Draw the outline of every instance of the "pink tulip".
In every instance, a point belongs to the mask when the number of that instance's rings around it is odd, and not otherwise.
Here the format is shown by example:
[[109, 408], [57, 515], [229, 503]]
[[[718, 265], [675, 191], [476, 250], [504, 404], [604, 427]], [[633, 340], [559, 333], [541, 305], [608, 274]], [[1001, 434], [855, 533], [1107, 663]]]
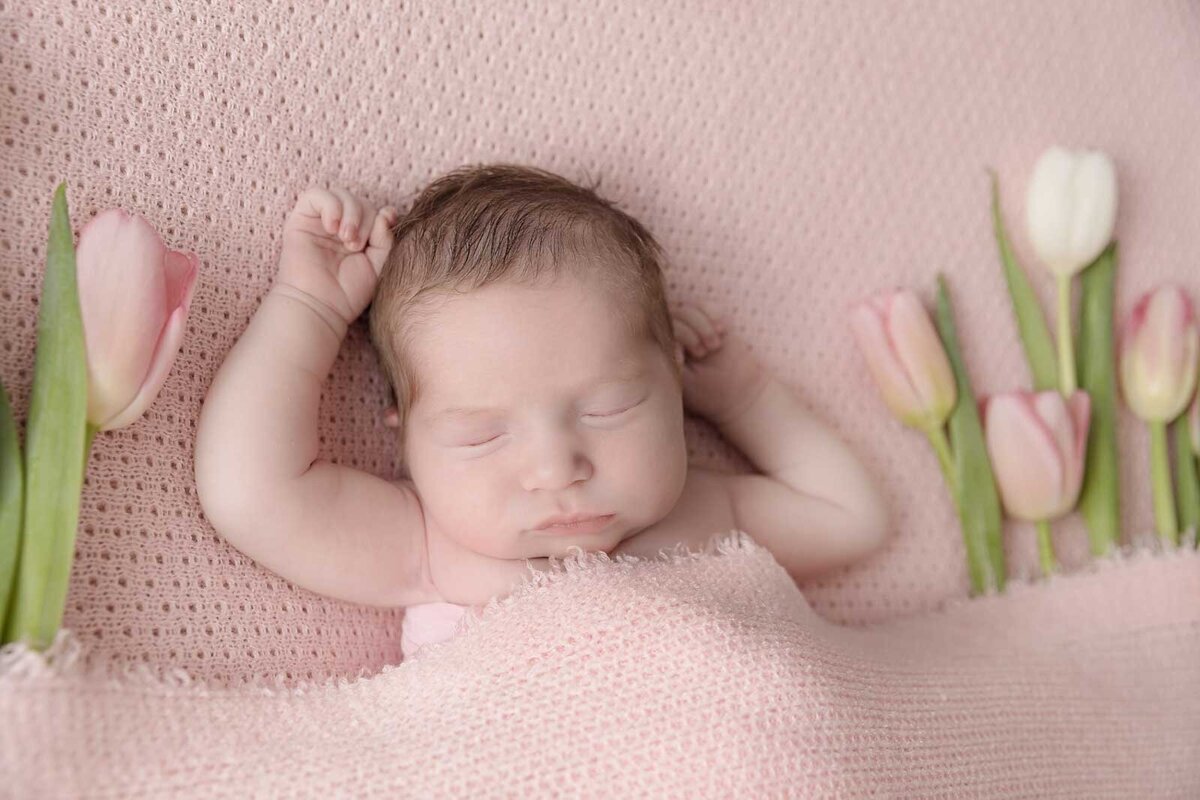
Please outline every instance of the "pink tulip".
[[1090, 398], [1086, 392], [1076, 390], [1066, 402], [1057, 390], [1033, 393], [1021, 390], [985, 398], [981, 403], [987, 448], [1003, 503], [1010, 516], [1027, 521], [1042, 521], [1056, 518], [1070, 511], [1077, 501], [1083, 480], [1090, 411]]
[[111, 208], [97, 215], [82, 230], [76, 250], [76, 267], [88, 369], [88, 424], [102, 431], [125, 427], [140, 417], [157, 396], [182, 344], [189, 307], [197, 279], [199, 261], [194, 254], [167, 249], [154, 228], [142, 217]]
[[1120, 346], [1120, 375], [1123, 394], [1129, 407], [1141, 420], [1170, 422], [1184, 411], [1195, 389], [1200, 348], [1200, 336], [1191, 301], [1179, 286], [1165, 285], [1143, 295], [1137, 302], [1122, 332]]
[[851, 310], [850, 323], [860, 349], [888, 407], [904, 424], [923, 430], [940, 428], [957, 401], [956, 383], [942, 344], [924, 307], [912, 290], [902, 289], [880, 295], [858, 304]]

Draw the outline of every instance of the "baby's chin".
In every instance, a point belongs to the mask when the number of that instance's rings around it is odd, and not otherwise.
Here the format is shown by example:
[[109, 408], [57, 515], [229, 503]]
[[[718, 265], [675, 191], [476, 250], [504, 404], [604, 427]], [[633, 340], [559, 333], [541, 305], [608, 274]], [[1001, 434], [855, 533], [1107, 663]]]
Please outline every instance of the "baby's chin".
[[607, 530], [592, 534], [582, 534], [560, 533], [538, 535], [525, 542], [527, 554], [518, 558], [544, 558], [548, 557], [563, 558], [575, 552], [575, 548], [588, 552], [599, 552], [610, 553], [624, 541], [637, 533], [636, 529], [615, 531]]

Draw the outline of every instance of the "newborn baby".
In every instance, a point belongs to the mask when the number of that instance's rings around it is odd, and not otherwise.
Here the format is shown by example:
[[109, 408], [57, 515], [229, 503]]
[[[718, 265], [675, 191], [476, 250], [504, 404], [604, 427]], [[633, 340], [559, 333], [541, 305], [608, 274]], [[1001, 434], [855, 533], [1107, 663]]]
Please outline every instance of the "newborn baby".
[[[195, 449], [196, 485], [202, 509], [219, 534], [245, 554], [298, 586], [342, 600], [378, 606], [484, 605], [573, 548], [650, 557], [680, 542], [698, 548], [714, 534], [740, 528], [766, 548], [797, 581], [858, 560], [880, 547], [889, 533], [885, 505], [872, 478], [845, 445], [760, 364], [722, 318], [700, 306], [665, 302], [661, 249], [644, 226], [593, 192], [547, 172], [518, 165], [458, 169], [428, 186], [403, 217], [390, 205], [379, 210], [342, 189], [304, 191], [285, 222], [277, 279], [214, 379], [200, 416]], [[395, 481], [318, 458], [318, 407], [321, 391], [348, 327], [370, 305], [371, 336], [397, 401], [383, 416], [393, 429], [405, 476]], [[709, 420], [764, 473], [730, 474], [688, 465], [683, 426], [685, 409]]]

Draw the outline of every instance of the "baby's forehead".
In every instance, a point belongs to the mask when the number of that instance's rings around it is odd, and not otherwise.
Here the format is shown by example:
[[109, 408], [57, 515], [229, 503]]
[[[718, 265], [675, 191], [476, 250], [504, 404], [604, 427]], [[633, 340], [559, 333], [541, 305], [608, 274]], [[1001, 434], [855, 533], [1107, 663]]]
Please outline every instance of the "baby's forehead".
[[413, 365], [422, 396], [430, 401], [467, 404], [487, 396], [512, 398], [548, 395], [584, 394], [608, 386], [651, 380], [655, 375], [657, 350], [652, 341], [617, 335], [571, 335], [529, 338], [504, 334], [487, 341], [462, 340], [446, 346], [426, 348]]
[[622, 357], [641, 348], [645, 326], [637, 324], [642, 315], [637, 310], [614, 303], [611, 298], [588, 295], [582, 287], [568, 292], [481, 291], [428, 308], [411, 318], [407, 340], [413, 350], [432, 360], [467, 353], [477, 353], [502, 359], [527, 352], [540, 353], [546, 357], [569, 354], [578, 359]]
[[473, 352], [468, 346], [458, 350], [455, 359], [426, 359], [413, 362], [414, 366], [424, 385], [438, 384], [447, 386], [467, 384], [479, 385], [476, 378], [484, 385], [509, 385], [534, 382], [587, 384], [623, 380], [634, 380], [651, 372], [652, 356], [647, 347], [621, 342], [604, 348], [593, 342], [564, 345], [560, 355], [541, 346], [522, 347], [519, 342], [506, 350], [504, 358], [496, 357], [490, 352]]

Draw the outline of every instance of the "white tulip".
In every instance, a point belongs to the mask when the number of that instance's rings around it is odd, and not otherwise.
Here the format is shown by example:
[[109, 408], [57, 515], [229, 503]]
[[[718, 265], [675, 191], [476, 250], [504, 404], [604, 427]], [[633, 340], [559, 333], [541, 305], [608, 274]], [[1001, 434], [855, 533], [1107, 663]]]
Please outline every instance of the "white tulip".
[[1035, 167], [1028, 189], [1026, 208], [1028, 233], [1035, 252], [1050, 271], [1059, 276], [1073, 276], [1095, 260], [1112, 238], [1117, 202], [1117, 189], [1114, 165], [1107, 155], [1099, 151], [1070, 151], [1061, 147], [1052, 147], [1042, 154]]

